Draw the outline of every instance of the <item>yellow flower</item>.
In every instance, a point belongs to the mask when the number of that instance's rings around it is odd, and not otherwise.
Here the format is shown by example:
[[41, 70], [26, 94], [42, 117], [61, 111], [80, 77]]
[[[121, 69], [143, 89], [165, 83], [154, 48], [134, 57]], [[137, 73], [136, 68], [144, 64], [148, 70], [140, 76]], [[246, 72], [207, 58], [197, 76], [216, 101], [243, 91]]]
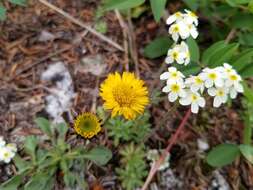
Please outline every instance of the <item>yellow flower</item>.
[[135, 77], [134, 73], [124, 72], [122, 76], [117, 72], [113, 74], [110, 74], [107, 78], [101, 85], [100, 90], [100, 94], [102, 98], [105, 102], [104, 105], [105, 109], [112, 110], [112, 117], [119, 115], [123, 115], [127, 119], [134, 119], [138, 114], [142, 114], [146, 105], [147, 105], [149, 101], [148, 96], [148, 91], [146, 86], [144, 86], [144, 82]]
[[101, 128], [98, 118], [94, 114], [87, 112], [82, 114], [77, 117], [74, 123], [74, 128], [77, 133], [82, 136], [86, 138], [91, 138], [99, 132], [100, 132]]

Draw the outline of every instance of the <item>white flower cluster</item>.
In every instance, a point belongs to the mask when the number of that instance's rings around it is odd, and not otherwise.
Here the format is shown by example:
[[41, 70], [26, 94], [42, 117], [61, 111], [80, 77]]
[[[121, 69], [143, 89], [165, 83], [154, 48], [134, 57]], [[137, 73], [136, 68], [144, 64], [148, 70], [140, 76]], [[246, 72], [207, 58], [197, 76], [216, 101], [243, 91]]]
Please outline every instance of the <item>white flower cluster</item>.
[[9, 163], [11, 160], [15, 155], [17, 151], [17, 149], [16, 144], [12, 143], [6, 144], [6, 143], [3, 138], [3, 137], [0, 136], [0, 162], [2, 161], [6, 163]]
[[[198, 22], [198, 17], [192, 12], [188, 10], [185, 10], [185, 13], [177, 12], [169, 17], [166, 22], [170, 26], [169, 30], [169, 34], [171, 34], [173, 40], [177, 43], [180, 37], [183, 40], [184, 40], [191, 36], [195, 39], [197, 38], [198, 34], [197, 28]], [[184, 41], [183, 42], [182, 40], [180, 44], [176, 44], [173, 48], [168, 50], [168, 54], [166, 60], [164, 61], [168, 64], [172, 64], [170, 63], [177, 62], [178, 64], [182, 64], [186, 65], [189, 64], [190, 60], [190, 54], [188, 46]]]
[[224, 63], [224, 65], [212, 69], [208, 68], [203, 69], [201, 73], [196, 76], [191, 76], [187, 78], [179, 71], [174, 67], [169, 67], [168, 72], [164, 72], [160, 77], [161, 80], [166, 80], [167, 82], [166, 86], [162, 90], [163, 92], [168, 93], [168, 98], [170, 102], [175, 102], [178, 98], [180, 104], [184, 106], [191, 105], [191, 111], [194, 113], [198, 113], [200, 107], [204, 108], [206, 101], [202, 95], [206, 88], [208, 95], [214, 97], [213, 106], [218, 108], [221, 104], [226, 103], [229, 97], [232, 99], [236, 98], [237, 94], [243, 92], [242, 80], [240, 75], [233, 69], [231, 65]]

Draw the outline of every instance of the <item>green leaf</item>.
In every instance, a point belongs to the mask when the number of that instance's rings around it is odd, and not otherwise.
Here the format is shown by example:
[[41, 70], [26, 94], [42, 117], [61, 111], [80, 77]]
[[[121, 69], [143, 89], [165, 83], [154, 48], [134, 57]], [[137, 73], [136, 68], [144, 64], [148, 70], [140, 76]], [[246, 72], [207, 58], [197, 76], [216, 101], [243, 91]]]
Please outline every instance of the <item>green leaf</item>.
[[0, 4], [0, 20], [2, 20], [2, 21], [6, 19], [6, 8], [2, 6], [4, 5]]
[[226, 0], [226, 1], [229, 5], [234, 7], [239, 5], [246, 4], [250, 2], [250, 0]]
[[25, 152], [31, 156], [33, 161], [35, 161], [36, 157], [35, 152], [38, 142], [37, 138], [34, 136], [28, 136], [25, 141], [24, 146], [24, 148]]
[[253, 29], [253, 24], [252, 19], [253, 21], [253, 15], [249, 13], [239, 13], [237, 14], [231, 18], [231, 24], [232, 26], [230, 27], [234, 27], [240, 29]]
[[50, 122], [46, 119], [41, 117], [39, 117], [35, 119], [36, 124], [37, 124], [42, 131], [50, 137], [52, 137], [53, 133], [52, 131]]
[[208, 64], [211, 57], [217, 52], [222, 49], [226, 47], [226, 45], [225, 41], [221, 41], [217, 42], [212, 45], [207, 49], [204, 52], [202, 58], [202, 63], [206, 64], [206, 65]]
[[60, 139], [61, 138], [65, 138], [65, 136], [68, 130], [68, 127], [66, 123], [59, 123], [61, 124], [57, 124], [56, 129], [58, 131]]
[[167, 54], [167, 52], [169, 48], [172, 44], [172, 41], [167, 37], [158, 37], [150, 43], [144, 48], [144, 56], [151, 59], [157, 58]]
[[189, 47], [190, 55], [191, 62], [192, 61], [197, 63], [198, 61], [199, 63], [200, 53], [198, 45], [195, 40], [191, 37], [187, 39], [187, 43]]
[[63, 177], [64, 181], [64, 182], [67, 187], [73, 187], [75, 185], [76, 181], [76, 177], [74, 173], [70, 172], [66, 172], [65, 174], [64, 172], [64, 179]]
[[144, 3], [146, 1], [144, 0], [107, 0], [104, 5], [104, 10], [107, 11], [115, 9], [123, 10], [128, 9], [139, 6], [140, 5]]
[[253, 76], [253, 64], [250, 64], [245, 67], [240, 71], [240, 76], [241, 74], [242, 78], [248, 78]]
[[247, 33], [240, 33], [239, 36], [239, 43], [243, 45], [252, 46], [253, 46], [253, 33], [251, 32]]
[[21, 175], [17, 175], [13, 177], [7, 181], [2, 184], [1, 183], [0, 189], [3, 190], [14, 190], [18, 189], [18, 187], [22, 182], [22, 180], [23, 176]]
[[150, 0], [152, 12], [157, 23], [159, 21], [162, 15], [166, 5], [167, 0]]
[[23, 160], [21, 157], [16, 154], [16, 155], [13, 160], [14, 160], [14, 162], [16, 166], [18, 169], [18, 173], [21, 173], [25, 171], [30, 168], [31, 164], [27, 161]]
[[191, 10], [196, 11], [198, 8], [201, 0], [183, 0], [184, 2]]
[[229, 62], [229, 61], [236, 51], [238, 49], [239, 45], [236, 43], [232, 43], [234, 44], [230, 44], [223, 48], [218, 51], [215, 52], [210, 58], [210, 60], [207, 65], [210, 67], [216, 67], [222, 65], [224, 64], [222, 63], [228, 62]]
[[92, 161], [99, 165], [105, 165], [112, 157], [112, 152], [108, 149], [104, 147], [100, 146], [102, 147], [98, 147], [94, 148], [88, 152], [83, 155], [83, 157]]
[[51, 179], [53, 179], [52, 175], [49, 175], [51, 174], [46, 172], [44, 173], [37, 173], [31, 177], [29, 181], [25, 184], [24, 189], [25, 190], [43, 190], [47, 189], [48, 190], [52, 190], [53, 185], [52, 184], [53, 180]]
[[239, 149], [237, 145], [229, 144], [220, 144], [212, 149], [208, 154], [207, 159], [207, 163], [212, 166], [215, 167], [220, 167], [224, 166], [228, 164], [231, 164], [236, 158], [236, 157], [240, 155], [240, 153]]
[[253, 147], [250, 145], [245, 145], [243, 144], [239, 146], [241, 152], [244, 157], [252, 164], [253, 164]]
[[27, 2], [25, 1], [27, 0], [9, 0], [9, 2], [10, 2], [17, 5], [24, 6], [25, 6]]
[[253, 56], [253, 48], [251, 49], [249, 49], [245, 50], [235, 57], [231, 62], [234, 68], [240, 73], [240, 71], [244, 68], [249, 64], [250, 64], [251, 61]]
[[248, 99], [246, 100], [253, 104], [253, 89], [252, 89], [248, 86], [246, 82], [243, 83], [244, 91], [244, 96]]

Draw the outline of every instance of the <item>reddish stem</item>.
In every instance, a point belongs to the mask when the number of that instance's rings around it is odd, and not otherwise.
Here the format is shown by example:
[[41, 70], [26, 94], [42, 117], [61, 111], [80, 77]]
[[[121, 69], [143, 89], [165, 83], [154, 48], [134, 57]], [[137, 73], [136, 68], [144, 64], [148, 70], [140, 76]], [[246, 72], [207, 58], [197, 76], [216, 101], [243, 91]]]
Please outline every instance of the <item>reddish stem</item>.
[[183, 129], [185, 125], [191, 114], [191, 108], [189, 108], [182, 120], [174, 135], [170, 138], [169, 143], [165, 150], [163, 152], [159, 159], [153, 164], [149, 172], [149, 174], [141, 190], [146, 190], [149, 184], [159, 168], [162, 163], [169, 153], [171, 149], [176, 142], [180, 133]]

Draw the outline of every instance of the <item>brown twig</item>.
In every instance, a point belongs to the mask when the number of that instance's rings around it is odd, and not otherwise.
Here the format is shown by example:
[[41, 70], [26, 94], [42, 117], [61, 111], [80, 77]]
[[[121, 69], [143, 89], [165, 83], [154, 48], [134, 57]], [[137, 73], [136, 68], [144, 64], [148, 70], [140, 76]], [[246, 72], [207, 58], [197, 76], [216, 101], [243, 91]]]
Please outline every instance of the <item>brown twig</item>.
[[138, 56], [138, 52], [136, 42], [136, 38], [133, 25], [131, 18], [130, 12], [128, 12], [128, 18], [129, 34], [129, 42], [130, 54], [132, 58], [135, 65], [135, 73], [139, 78], [140, 74], [139, 67]]
[[156, 173], [160, 166], [163, 162], [166, 157], [169, 153], [171, 149], [176, 142], [180, 133], [183, 129], [187, 122], [191, 114], [191, 108], [189, 108], [181, 122], [174, 135], [170, 138], [169, 143], [165, 150], [163, 152], [159, 159], [153, 164], [150, 170], [147, 178], [141, 190], [146, 190], [152, 179]]
[[124, 60], [125, 64], [124, 64], [126, 72], [127, 71], [129, 71], [129, 58], [128, 43], [128, 37], [129, 31], [127, 26], [118, 10], [115, 10], [115, 13], [119, 21], [119, 23], [121, 27], [123, 32], [124, 44], [124, 48], [125, 52], [124, 50], [125, 55], [124, 53], [125, 58]]
[[236, 33], [237, 32], [235, 28], [233, 28], [229, 33], [226, 38], [225, 41], [227, 43], [228, 43], [235, 37]]
[[88, 31], [90, 32], [102, 40], [106, 42], [116, 48], [120, 50], [120, 51], [124, 51], [122, 47], [120, 45], [113, 41], [109, 38], [102, 34], [98, 32], [90, 26], [87, 25], [81, 21], [75, 18], [61, 9], [52, 4], [45, 0], [39, 0], [39, 2], [61, 14], [61, 15], [65, 17], [74, 23], [84, 28]]

